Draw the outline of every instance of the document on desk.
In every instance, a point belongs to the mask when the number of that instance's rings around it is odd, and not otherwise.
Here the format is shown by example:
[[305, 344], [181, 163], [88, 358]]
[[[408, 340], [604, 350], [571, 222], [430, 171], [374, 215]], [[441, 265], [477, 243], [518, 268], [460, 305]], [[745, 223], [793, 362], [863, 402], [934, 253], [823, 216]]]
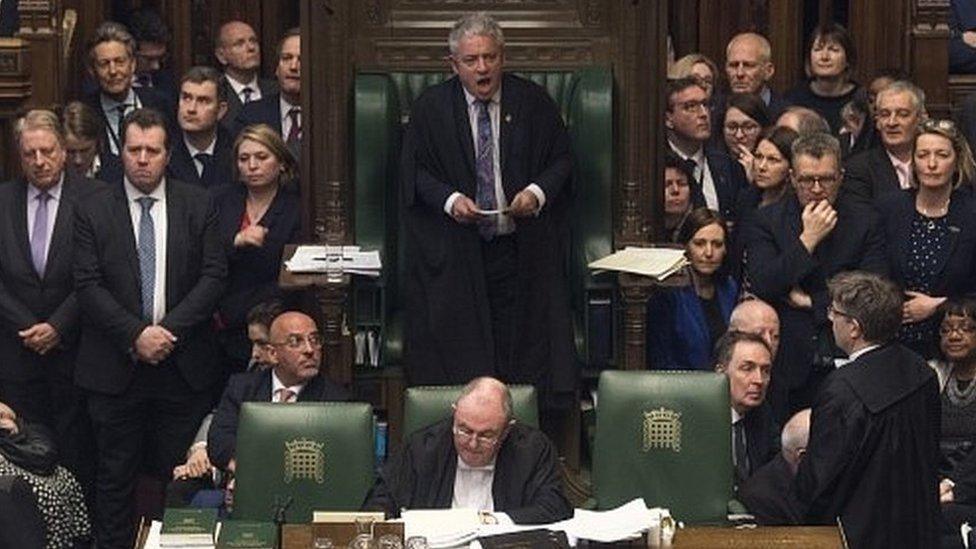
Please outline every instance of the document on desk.
[[289, 272], [300, 273], [326, 273], [335, 270], [343, 273], [358, 274], [368, 276], [379, 276], [382, 266], [381, 258], [378, 250], [364, 251], [358, 246], [342, 246], [302, 245], [297, 247], [293, 257], [285, 262], [286, 268]]
[[405, 537], [422, 536], [426, 538], [430, 548], [466, 547], [478, 536], [478, 532], [481, 525], [481, 517], [477, 509], [438, 509], [436, 510], [404, 510], [401, 515], [405, 525], [404, 529]]
[[592, 262], [587, 266], [593, 270], [606, 270], [631, 273], [651, 277], [659, 281], [663, 280], [685, 267], [688, 263], [684, 250], [669, 248], [649, 248], [627, 247], [622, 250]]

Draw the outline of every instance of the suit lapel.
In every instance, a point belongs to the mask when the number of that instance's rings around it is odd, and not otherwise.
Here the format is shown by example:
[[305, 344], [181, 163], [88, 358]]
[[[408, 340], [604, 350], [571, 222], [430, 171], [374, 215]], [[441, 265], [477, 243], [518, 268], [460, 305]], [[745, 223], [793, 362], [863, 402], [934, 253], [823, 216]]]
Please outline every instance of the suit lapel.
[[176, 180], [169, 180], [166, 186], [167, 231], [166, 260], [166, 299], [167, 309], [177, 302], [177, 289], [178, 273], [182, 272], [181, 261], [185, 255], [177, 252], [184, 248], [179, 244], [187, 241], [185, 213], [186, 209], [183, 203], [183, 195], [174, 184]]
[[522, 103], [518, 87], [512, 84], [512, 80], [503, 78], [503, 82], [507, 82], [508, 85], [502, 88], [499, 122], [500, 134], [499, 138], [500, 156], [500, 166], [502, 173], [503, 186], [507, 178], [504, 177], [507, 159], [510, 157], [513, 144], [513, 134], [520, 119], [520, 108]]
[[876, 166], [875, 173], [880, 175], [881, 180], [881, 189], [876, 189], [876, 196], [883, 193], [900, 190], [900, 185], [897, 172], [895, 168], [883, 147], [876, 147], [875, 152]]
[[960, 236], [970, 221], [964, 208], [963, 207], [966, 202], [958, 194], [956, 200], [950, 200], [947, 216], [948, 226], [949, 231], [948, 236], [948, 243], [939, 256], [935, 271], [939, 279], [944, 279], [942, 275], [949, 262], [950, 258], [952, 258]]
[[[467, 103], [459, 78], [455, 76], [453, 80], [453, 108], [456, 128], [459, 133], [458, 138], [462, 146], [464, 161], [469, 173], [471, 182], [476, 182], [476, 173], [474, 163], [474, 146]], [[466, 190], [472, 193], [476, 189], [472, 188]]]
[[11, 204], [11, 210], [9, 214], [11, 217], [18, 247], [27, 265], [30, 265], [31, 272], [34, 272], [28, 232], [27, 215], [27, 208], [32, 205], [27, 204], [27, 181], [22, 179], [17, 183], [16, 198]]
[[123, 185], [113, 185], [112, 188], [117, 204], [116, 208], [108, 208], [112, 213], [112, 218], [116, 220], [118, 230], [122, 238], [126, 243], [126, 249], [131, 251], [126, 254], [134, 278], [137, 282], [137, 287], [141, 287], [141, 278], [138, 255], [138, 249], [135, 237], [130, 207], [128, 201]]
[[55, 223], [49, 246], [45, 272], [45, 277], [52, 271], [56, 263], [61, 261], [62, 257], [69, 258], [70, 254], [62, 253], [70, 250], [72, 232], [74, 202], [79, 184], [87, 184], [83, 181], [79, 182], [66, 174], [60, 197]]
[[900, 207], [898, 213], [898, 217], [901, 221], [897, 226], [897, 231], [894, 237], [894, 243], [890, 242], [887, 243], [898, 247], [898, 256], [897, 269], [903, 277], [907, 273], [910, 256], [908, 247], [910, 235], [915, 213], [914, 208], [914, 201], [915, 193], [906, 196], [906, 200], [900, 203]]

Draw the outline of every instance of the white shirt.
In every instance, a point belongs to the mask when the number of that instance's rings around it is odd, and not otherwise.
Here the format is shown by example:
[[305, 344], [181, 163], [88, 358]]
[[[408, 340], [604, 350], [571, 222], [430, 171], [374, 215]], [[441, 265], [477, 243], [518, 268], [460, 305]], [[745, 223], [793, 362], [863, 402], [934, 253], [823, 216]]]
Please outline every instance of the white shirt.
[[283, 96], [279, 96], [279, 106], [281, 114], [281, 118], [282, 138], [286, 140], [288, 137], [291, 130], [292, 122], [291, 116], [289, 116], [289, 111], [293, 108], [298, 108], [299, 110], [298, 116], [299, 128], [301, 128], [303, 123], [302, 119], [302, 115], [300, 111], [302, 105], [294, 105], [285, 100]]
[[253, 77], [251, 81], [246, 83], [240, 83], [228, 74], [225, 74], [226, 79], [234, 93], [238, 96], [243, 105], [246, 101], [246, 96], [243, 91], [245, 87], [251, 88], [250, 101], [255, 101], [262, 98], [261, 90], [258, 81], [257, 74]]
[[900, 188], [904, 190], [911, 188], [912, 168], [911, 160], [903, 162], [886, 150], [886, 152], [894, 168], [898, 178]]
[[294, 395], [294, 400], [297, 401], [298, 396], [306, 385], [302, 384], [287, 386], [281, 381], [273, 370], [271, 371], [272, 383], [271, 402], [275, 403], [280, 402], [278, 391], [282, 389], [289, 389]]
[[683, 160], [693, 160], [696, 166], [693, 175], [696, 181], [701, 181], [701, 187], [707, 207], [715, 211], [720, 211], [717, 192], [707, 160], [704, 153], [703, 147], [701, 147], [692, 155], [686, 155], [680, 150], [669, 140], [669, 145], [674, 152]]
[[[492, 144], [495, 200], [497, 209], [503, 210], [509, 206], [504, 190], [500, 162], [500, 150], [501, 108], [500, 104], [501, 88], [499, 88], [489, 101], [488, 110], [492, 128]], [[472, 135], [476, 159], [478, 154], [478, 120], [480, 113], [479, 100], [462, 87], [466, 102], [468, 106], [469, 124]], [[514, 232], [515, 225], [511, 215], [503, 214], [494, 217], [498, 224], [497, 234], [502, 235]], [[536, 196], [539, 206], [537, 212], [541, 210], [545, 203], [546, 197], [541, 187], [533, 182], [525, 187]], [[444, 210], [450, 216], [455, 200], [462, 195], [459, 191], [450, 195], [445, 203]]]
[[165, 292], [166, 288], [167, 213], [166, 195], [165, 191], [166, 181], [165, 176], [154, 191], [148, 194], [144, 193], [131, 184], [126, 176], [124, 180], [124, 187], [130, 210], [131, 221], [135, 240], [138, 250], [139, 238], [139, 231], [142, 215], [142, 207], [136, 200], [147, 195], [156, 199], [150, 212], [154, 224], [155, 256], [155, 272], [153, 306], [153, 323], [157, 324], [165, 316], [166, 310]]
[[[48, 211], [47, 214], [47, 228], [46, 239], [43, 250], [43, 254], [45, 258], [48, 256], [50, 243], [56, 220], [64, 179], [64, 175], [62, 172], [59, 182], [46, 192], [51, 196], [47, 202]], [[42, 191], [28, 183], [27, 188], [26, 210], [27, 216], [27, 228], [28, 246], [33, 233], [35, 224], [36, 212], [40, 202], [35, 198], [40, 195]]]
[[840, 368], [853, 362], [863, 355], [882, 346], [878, 344], [873, 345], [870, 345], [850, 354], [846, 359], [842, 358], [835, 358], [835, 368]]
[[492, 489], [494, 473], [494, 462], [483, 467], [469, 467], [458, 455], [451, 508], [465, 508], [483, 511], [494, 511]]
[[108, 136], [108, 142], [111, 153], [115, 155], [120, 155], [119, 149], [122, 141], [120, 132], [121, 118], [117, 110], [120, 105], [127, 104], [126, 114], [143, 106], [137, 95], [131, 87], [125, 101], [120, 102], [104, 94], [100, 94], [101, 107], [108, 122], [106, 129]]
[[212, 161], [213, 161], [216, 139], [216, 132], [215, 132], [212, 140], [207, 148], [202, 150], [195, 148], [188, 139], [185, 132], [183, 132], [184, 143], [191, 159], [193, 160], [198, 176], [202, 177], [204, 168], [203, 163], [196, 159], [196, 155], [200, 153], [210, 154]]

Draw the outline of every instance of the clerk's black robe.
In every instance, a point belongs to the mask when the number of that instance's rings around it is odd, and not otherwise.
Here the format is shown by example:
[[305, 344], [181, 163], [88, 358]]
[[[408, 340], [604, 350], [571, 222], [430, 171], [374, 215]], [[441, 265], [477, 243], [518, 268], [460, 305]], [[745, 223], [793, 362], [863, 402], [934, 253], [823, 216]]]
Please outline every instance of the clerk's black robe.
[[807, 522], [834, 525], [840, 516], [851, 548], [908, 547], [919, 549], [938, 546], [938, 474], [940, 423], [939, 389], [936, 375], [919, 356], [897, 343], [890, 343], [867, 353], [828, 376], [812, 410], [810, 438], [806, 454], [800, 464], [794, 485], [800, 502], [806, 506]]
[[[557, 465], [557, 453], [548, 439], [540, 430], [515, 422], [504, 440], [496, 459], [492, 488], [494, 511], [507, 513], [516, 524], [534, 524], [549, 523], [570, 518], [574, 511], [562, 491], [562, 484]], [[401, 449], [386, 464], [366, 498], [362, 508], [369, 510], [382, 510], [392, 517], [398, 517], [401, 509], [445, 509], [451, 507], [458, 456], [453, 445], [452, 420], [446, 419], [411, 434]]]
[[[455, 190], [474, 200], [476, 193], [474, 146], [463, 87], [456, 77], [427, 89], [412, 105], [411, 121], [403, 145], [400, 187], [406, 249], [404, 347], [406, 372], [411, 384], [462, 384], [477, 376], [493, 375], [508, 383], [536, 384], [545, 403], [552, 403], [551, 396], [572, 394], [576, 383], [568, 287], [567, 252], [572, 165], [571, 143], [556, 105], [540, 86], [512, 75], [502, 77], [499, 147], [502, 184], [509, 204], [517, 193], [533, 182], [543, 190], [547, 200], [538, 215], [515, 219], [518, 275], [514, 352], [511, 361], [496, 361], [482, 254], [483, 241], [475, 224], [459, 224], [443, 211], [446, 200]], [[496, 371], [496, 363], [505, 365], [505, 371]]]

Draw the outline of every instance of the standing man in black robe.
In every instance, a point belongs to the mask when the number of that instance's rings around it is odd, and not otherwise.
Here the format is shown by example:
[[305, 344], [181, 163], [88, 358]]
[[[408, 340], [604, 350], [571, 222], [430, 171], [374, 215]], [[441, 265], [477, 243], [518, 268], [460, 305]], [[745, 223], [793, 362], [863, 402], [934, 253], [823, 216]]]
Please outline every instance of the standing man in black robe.
[[456, 77], [426, 90], [413, 105], [411, 122], [404, 144], [401, 188], [407, 244], [405, 363], [411, 384], [459, 384], [478, 376], [495, 375], [507, 383], [535, 383], [547, 403], [555, 396], [572, 396], [576, 379], [573, 354], [565, 258], [572, 163], [569, 138], [556, 106], [540, 86], [504, 72], [504, 35], [495, 21], [481, 12], [463, 18], [454, 25], [449, 38], [450, 62]]
[[833, 524], [840, 520], [851, 547], [910, 547], [918, 549], [938, 546], [939, 518], [938, 472], [940, 425], [940, 403], [937, 377], [922, 358], [894, 341], [902, 318], [903, 299], [895, 285], [873, 274], [849, 272], [837, 275], [828, 283], [832, 301], [828, 312], [837, 344], [852, 360], [827, 377], [812, 411], [810, 439], [805, 457], [799, 465], [795, 486], [799, 500], [806, 506], [808, 523]]

